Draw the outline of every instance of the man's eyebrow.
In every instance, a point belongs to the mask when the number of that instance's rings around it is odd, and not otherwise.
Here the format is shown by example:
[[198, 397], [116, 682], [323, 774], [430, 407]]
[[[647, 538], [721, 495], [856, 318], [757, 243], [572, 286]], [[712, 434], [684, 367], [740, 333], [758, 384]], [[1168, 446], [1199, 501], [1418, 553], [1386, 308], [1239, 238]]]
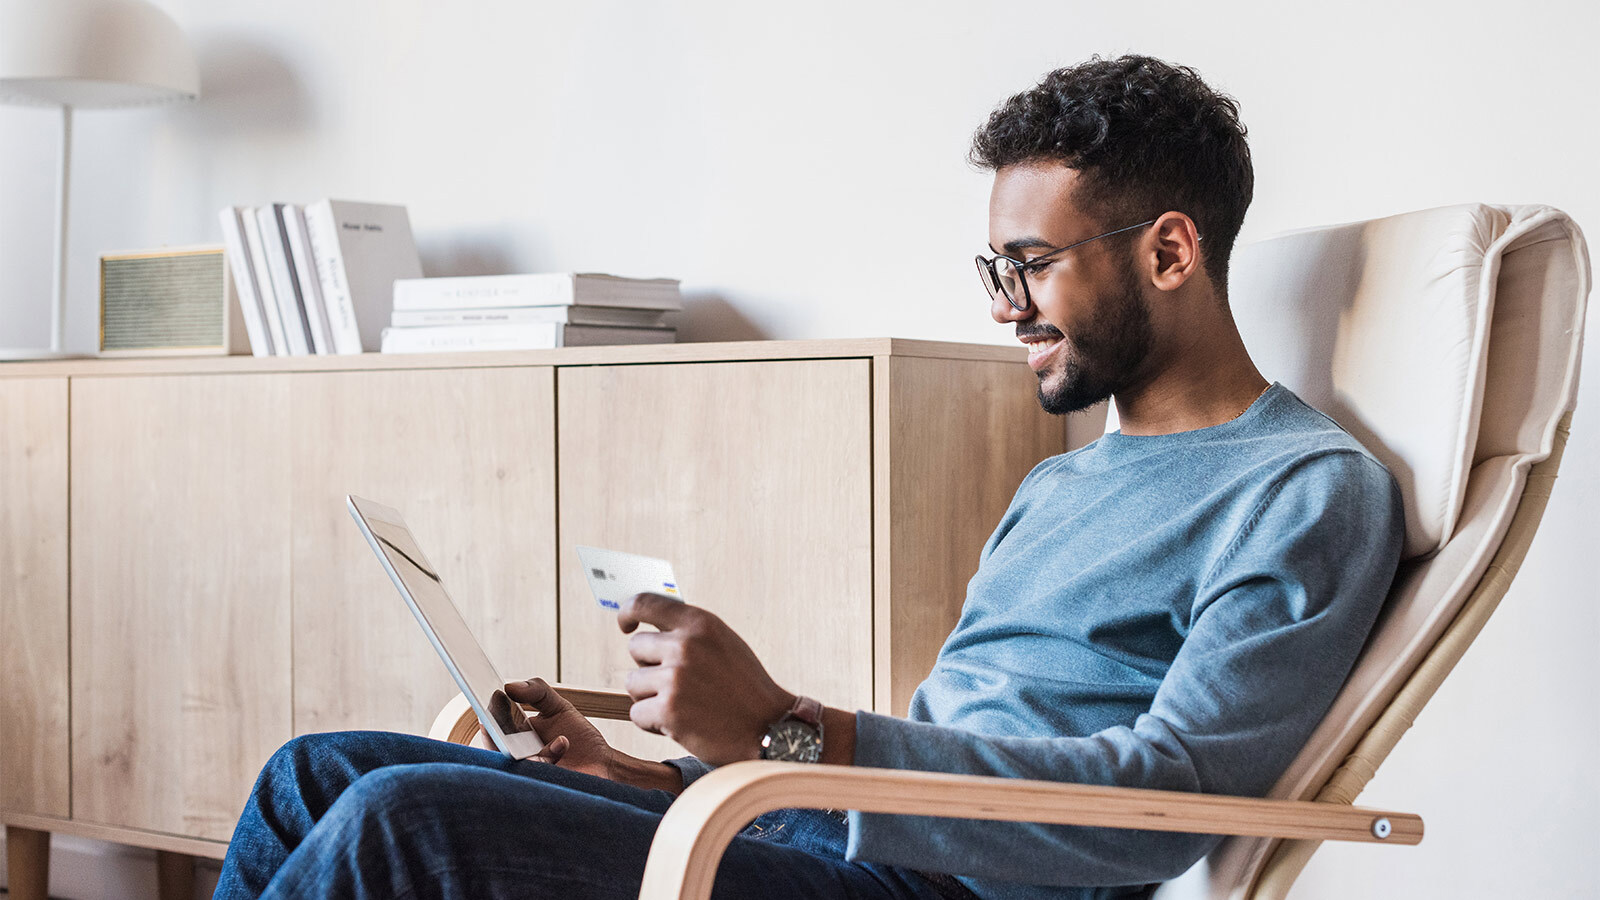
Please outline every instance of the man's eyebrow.
[[[1017, 255], [1023, 250], [1044, 248], [1049, 249], [1055, 249], [1056, 245], [1039, 237], [1030, 237], [1017, 238], [1007, 242], [1003, 246], [1007, 255]], [[991, 244], [990, 249], [994, 249]]]

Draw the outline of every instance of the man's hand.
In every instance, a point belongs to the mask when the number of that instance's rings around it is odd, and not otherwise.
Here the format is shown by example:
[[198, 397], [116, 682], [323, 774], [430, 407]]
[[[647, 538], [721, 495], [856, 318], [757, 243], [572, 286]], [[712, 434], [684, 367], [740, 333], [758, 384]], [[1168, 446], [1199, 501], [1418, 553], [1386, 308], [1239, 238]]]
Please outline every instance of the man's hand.
[[611, 780], [617, 780], [615, 770], [620, 754], [607, 743], [596, 727], [570, 703], [540, 677], [526, 681], [507, 683], [504, 691], [515, 701], [534, 707], [539, 714], [528, 719], [545, 745], [535, 759]]
[[[760, 757], [760, 741], [766, 730], [789, 710], [797, 698], [774, 682], [746, 643], [714, 613], [663, 595], [644, 593], [625, 601], [617, 614], [621, 631], [632, 634], [628, 650], [640, 668], [628, 674], [625, 688], [634, 701], [629, 718], [642, 729], [671, 737], [705, 762], [716, 765]], [[654, 625], [659, 632], [635, 632], [640, 624]]]
[[639, 759], [612, 748], [592, 723], [543, 679], [535, 678], [522, 682], [507, 683], [504, 691], [513, 700], [533, 707], [539, 713], [528, 720], [545, 744], [544, 749], [533, 759], [648, 790], [663, 790], [678, 794], [684, 787], [679, 769], [665, 763]]

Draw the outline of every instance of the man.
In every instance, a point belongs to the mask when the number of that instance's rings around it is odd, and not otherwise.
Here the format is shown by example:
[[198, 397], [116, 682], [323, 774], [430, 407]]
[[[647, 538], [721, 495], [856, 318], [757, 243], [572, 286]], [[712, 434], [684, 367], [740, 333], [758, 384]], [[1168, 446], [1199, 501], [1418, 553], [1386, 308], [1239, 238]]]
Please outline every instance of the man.
[[[635, 897], [654, 827], [679, 790], [715, 764], [767, 757], [1254, 796], [1268, 791], [1326, 710], [1369, 631], [1397, 567], [1403, 524], [1397, 489], [1385, 469], [1330, 421], [1257, 373], [1243, 346], [1226, 303], [1228, 258], [1252, 194], [1252, 168], [1235, 102], [1210, 90], [1193, 71], [1138, 56], [1060, 69], [999, 107], [974, 139], [973, 160], [995, 172], [990, 211], [990, 252], [977, 260], [995, 318], [1028, 344], [1044, 409], [1064, 414], [1113, 397], [1122, 428], [1084, 449], [1045, 460], [1027, 476], [983, 552], [960, 619], [904, 719], [824, 707], [774, 684], [747, 645], [713, 614], [662, 596], [638, 595], [618, 613], [638, 667], [627, 680], [635, 724], [676, 738], [696, 756], [657, 763], [620, 754], [543, 681], [507, 686], [513, 697], [536, 707], [547, 748], [539, 762], [388, 733], [312, 735], [287, 744], [266, 767], [234, 835], [217, 897]], [[718, 897], [1138, 897], [1199, 859], [1217, 839], [1192, 835], [790, 810], [763, 816], [730, 845], [716, 881]]]

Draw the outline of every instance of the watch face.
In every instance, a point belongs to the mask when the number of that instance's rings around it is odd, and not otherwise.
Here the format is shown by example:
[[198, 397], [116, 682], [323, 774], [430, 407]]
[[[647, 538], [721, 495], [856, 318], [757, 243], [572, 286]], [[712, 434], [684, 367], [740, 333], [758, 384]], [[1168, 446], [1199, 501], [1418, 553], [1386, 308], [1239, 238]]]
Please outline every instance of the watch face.
[[821, 739], [816, 729], [806, 723], [793, 719], [783, 721], [769, 728], [762, 740], [762, 758], [770, 760], [811, 763], [818, 762], [821, 752]]

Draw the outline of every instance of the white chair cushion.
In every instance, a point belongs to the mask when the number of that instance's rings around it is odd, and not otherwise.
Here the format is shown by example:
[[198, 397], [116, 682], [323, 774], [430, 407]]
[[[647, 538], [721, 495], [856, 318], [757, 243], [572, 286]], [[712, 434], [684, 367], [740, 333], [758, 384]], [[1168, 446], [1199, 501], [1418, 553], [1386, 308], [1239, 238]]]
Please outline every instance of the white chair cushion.
[[1230, 301], [1249, 351], [1266, 378], [1282, 382], [1308, 403], [1332, 417], [1389, 467], [1403, 492], [1406, 516], [1405, 559], [1436, 552], [1453, 532], [1461, 507], [1478, 431], [1493, 297], [1493, 273], [1485, 273], [1486, 250], [1507, 225], [1506, 211], [1481, 205], [1462, 205], [1291, 233], [1238, 248], [1232, 270]]
[[[1284, 286], [1297, 302], [1320, 307], [1328, 296], [1363, 294], [1374, 281], [1368, 267], [1389, 271], [1407, 263], [1390, 255], [1394, 244], [1366, 245], [1369, 236], [1392, 237], [1398, 221], [1420, 216], [1430, 227], [1453, 217], [1462, 230], [1439, 233], [1436, 247], [1419, 249], [1412, 265], [1456, 281], [1463, 270], [1476, 269], [1481, 283], [1476, 315], [1488, 315], [1489, 349], [1476, 377], [1486, 385], [1473, 404], [1482, 410], [1441, 428], [1481, 419], [1460, 470], [1467, 483], [1440, 553], [1404, 562], [1373, 634], [1328, 714], [1269, 796], [1310, 800], [1371, 726], [1456, 616], [1486, 571], [1520, 502], [1528, 471], [1551, 454], [1557, 422], [1575, 406], [1586, 299], [1590, 289], [1589, 255], [1581, 232], [1565, 213], [1545, 206], [1476, 207], [1450, 208], [1293, 234], [1243, 249], [1244, 268], [1262, 267], [1279, 272], [1273, 246], [1309, 255], [1317, 246], [1294, 242], [1336, 232], [1319, 245], [1331, 255], [1324, 266], [1302, 258], [1308, 280], [1325, 279], [1321, 291]], [[1437, 440], [1431, 450], [1425, 436], [1391, 432], [1389, 404], [1404, 403], [1379, 394], [1374, 408], [1370, 393], [1340, 393], [1339, 385], [1370, 382], [1339, 371], [1356, 305], [1337, 313], [1306, 313], [1274, 306], [1261, 299], [1259, 273], [1240, 269], [1237, 280], [1256, 284], [1246, 299], [1248, 312], [1234, 306], [1247, 341], [1269, 377], [1277, 377], [1334, 417], [1393, 468], [1401, 445], [1421, 453], [1406, 459], [1414, 489], [1456, 453], [1451, 441]], [[1157, 894], [1161, 899], [1246, 897], [1277, 842], [1232, 837], [1182, 878], [1164, 885]], [[1393, 380], [1392, 393], [1425, 398], [1419, 391], [1436, 389], [1416, 365], [1378, 358], [1370, 362], [1378, 373], [1399, 369], [1406, 376]], [[1292, 347], [1266, 346], [1262, 334], [1313, 346], [1311, 357], [1296, 360]], [[1291, 337], [1275, 320], [1287, 317], [1305, 324], [1306, 333]], [[1453, 266], [1441, 261], [1464, 251], [1481, 255]], [[1267, 370], [1271, 365], [1298, 366], [1295, 377]], [[1384, 277], [1400, 285], [1428, 280], [1391, 274]], [[1338, 277], [1359, 284], [1341, 289]], [[1417, 501], [1407, 494], [1408, 515]], [[1445, 398], [1459, 396], [1446, 385]]]

